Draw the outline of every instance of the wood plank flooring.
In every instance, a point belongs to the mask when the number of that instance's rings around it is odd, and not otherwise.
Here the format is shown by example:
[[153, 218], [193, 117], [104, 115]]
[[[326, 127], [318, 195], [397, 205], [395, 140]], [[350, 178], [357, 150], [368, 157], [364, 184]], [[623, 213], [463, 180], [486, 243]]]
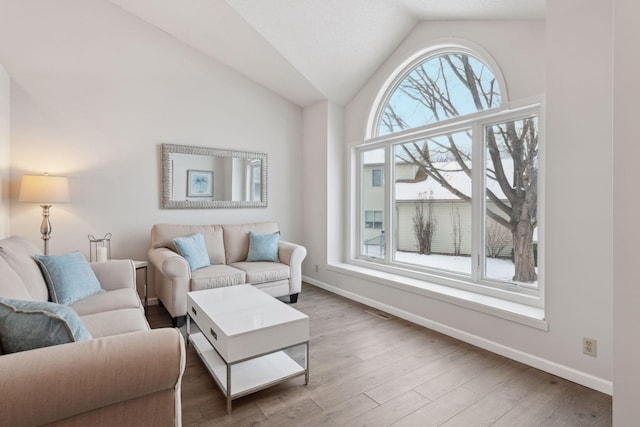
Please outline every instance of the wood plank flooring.
[[[306, 387], [302, 376], [271, 388], [233, 401], [233, 413], [227, 416], [225, 399], [192, 347], [187, 347], [187, 362], [182, 388], [183, 426], [375, 426], [489, 426], [512, 427], [545, 426], [612, 426], [611, 397], [397, 318], [386, 320], [375, 315], [376, 310], [304, 283], [303, 290], [295, 307], [310, 316], [310, 382]], [[171, 326], [168, 313], [160, 306], [150, 306], [148, 318], [152, 328]]]

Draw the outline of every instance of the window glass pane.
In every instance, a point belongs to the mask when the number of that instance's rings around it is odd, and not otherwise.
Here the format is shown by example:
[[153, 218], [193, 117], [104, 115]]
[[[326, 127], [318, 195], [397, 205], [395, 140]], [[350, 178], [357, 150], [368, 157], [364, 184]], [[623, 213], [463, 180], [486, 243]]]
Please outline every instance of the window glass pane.
[[372, 185], [375, 186], [382, 186], [384, 181], [383, 180], [384, 175], [383, 174], [383, 169], [373, 169], [372, 172]]
[[537, 285], [537, 212], [538, 190], [538, 120], [536, 116], [489, 126], [485, 129], [486, 161], [485, 251], [485, 275], [487, 279]]
[[368, 228], [373, 228], [373, 211], [365, 211], [365, 227]]
[[251, 167], [251, 190], [250, 201], [261, 201], [261, 165], [260, 160], [256, 162], [252, 162]]
[[383, 212], [381, 211], [374, 211], [374, 228], [382, 229], [383, 217]]
[[433, 123], [453, 117], [465, 115], [499, 106], [501, 101], [500, 91], [495, 77], [486, 65], [472, 56], [451, 53], [430, 58], [415, 67], [395, 89], [384, 108], [378, 127], [377, 135], [384, 135]]
[[395, 204], [397, 221], [396, 250], [393, 257], [396, 261], [468, 275], [471, 275], [471, 241], [472, 237], [471, 222], [471, 195], [472, 190], [471, 169], [471, 130], [466, 130], [396, 145], [394, 149], [395, 159]]
[[362, 188], [362, 201], [361, 212], [363, 212], [362, 224], [360, 232], [361, 240], [361, 255], [376, 258], [384, 258], [385, 253], [384, 224], [384, 211], [385, 189], [383, 177], [385, 157], [385, 150], [382, 148], [362, 152], [361, 156], [362, 172], [361, 170]]

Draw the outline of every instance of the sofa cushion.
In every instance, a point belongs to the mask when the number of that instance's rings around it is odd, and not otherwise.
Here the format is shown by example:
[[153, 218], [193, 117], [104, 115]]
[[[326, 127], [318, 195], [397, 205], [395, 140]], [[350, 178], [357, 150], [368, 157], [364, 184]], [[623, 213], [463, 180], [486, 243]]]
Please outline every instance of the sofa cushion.
[[91, 335], [76, 312], [69, 307], [49, 302], [16, 300], [12, 299], [0, 298], [0, 343], [4, 353], [11, 353], [79, 341], [92, 339]]
[[214, 265], [197, 270], [192, 272], [191, 283], [191, 291], [201, 290], [236, 285], [246, 283], [246, 275], [244, 271], [225, 265]]
[[180, 237], [173, 239], [173, 241], [179, 254], [186, 259], [190, 267], [191, 271], [193, 271], [210, 265], [209, 258], [203, 234], [201, 231], [190, 236], [184, 237]]
[[285, 264], [273, 262], [239, 262], [231, 264], [232, 267], [242, 270], [246, 273], [246, 283], [255, 284], [289, 279], [290, 275], [290, 268]]
[[151, 236], [151, 243], [153, 248], [167, 247], [177, 253], [177, 249], [173, 241], [177, 237], [182, 237], [192, 235], [198, 232], [203, 232], [205, 242], [211, 265], [226, 264], [223, 236], [223, 231], [220, 225], [191, 225], [169, 224], [157, 224], [152, 227]]
[[131, 288], [123, 288], [115, 290], [96, 294], [83, 299], [70, 305], [80, 316], [127, 308], [134, 308], [141, 309], [141, 303], [135, 290]]
[[249, 249], [246, 261], [250, 262], [265, 261], [278, 262], [278, 247], [280, 235], [279, 231], [274, 233], [264, 234], [255, 233], [251, 231], [249, 234]]
[[84, 256], [79, 252], [73, 252], [68, 254], [56, 256], [50, 256], [36, 255], [36, 259], [39, 264], [48, 287], [51, 300], [57, 303], [67, 305], [103, 291], [97, 278]]
[[107, 311], [99, 313], [90, 314], [81, 316], [82, 320], [91, 334], [95, 338], [116, 335], [132, 332], [150, 330], [149, 326], [143, 313], [140, 309], [134, 308], [126, 308], [117, 310]]
[[261, 223], [235, 224], [222, 225], [224, 233], [224, 248], [226, 255], [226, 262], [229, 264], [246, 260], [249, 250], [249, 231], [261, 234], [266, 234], [278, 232], [279, 230], [276, 222], [262, 222]]
[[2, 278], [0, 282], [0, 297], [23, 300], [32, 300], [32, 298], [24, 283], [20, 277], [6, 261], [4, 258], [0, 257], [0, 278]]
[[40, 250], [31, 242], [21, 237], [13, 236], [0, 241], [0, 256], [9, 264], [22, 280], [33, 300], [40, 301], [48, 301], [49, 297], [48, 288], [38, 265], [34, 259], [34, 255], [41, 254]]

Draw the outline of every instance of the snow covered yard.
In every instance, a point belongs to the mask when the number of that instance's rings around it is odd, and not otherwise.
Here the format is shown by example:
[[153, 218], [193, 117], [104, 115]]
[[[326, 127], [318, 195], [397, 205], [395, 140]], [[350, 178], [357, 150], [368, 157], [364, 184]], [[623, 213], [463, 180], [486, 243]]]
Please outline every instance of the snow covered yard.
[[[398, 262], [421, 266], [470, 275], [471, 273], [471, 257], [467, 256], [457, 256], [436, 254], [424, 255], [414, 252], [396, 251], [394, 260]], [[512, 260], [507, 259], [487, 258], [486, 273], [488, 278], [503, 281], [510, 281], [514, 274], [514, 264]], [[380, 257], [381, 255], [379, 246], [369, 246], [368, 255], [372, 257]]]

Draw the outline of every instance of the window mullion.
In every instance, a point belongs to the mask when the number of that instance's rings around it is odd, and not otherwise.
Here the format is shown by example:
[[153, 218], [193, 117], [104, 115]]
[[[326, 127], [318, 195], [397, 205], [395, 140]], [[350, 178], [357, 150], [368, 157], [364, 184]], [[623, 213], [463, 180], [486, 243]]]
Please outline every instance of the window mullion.
[[472, 128], [472, 233], [472, 266], [471, 273], [472, 281], [477, 282], [481, 280], [484, 268], [484, 237], [483, 233], [485, 220], [484, 210], [485, 200], [484, 159], [484, 147], [483, 128], [477, 121]]
[[383, 230], [385, 230], [384, 242], [385, 246], [385, 263], [389, 264], [392, 262], [393, 254], [392, 248], [395, 246], [395, 235], [397, 232], [397, 226], [394, 224], [395, 220], [394, 210], [395, 202], [395, 175], [393, 158], [394, 146], [390, 144], [385, 147], [385, 164], [384, 173], [385, 179], [384, 183], [385, 187], [385, 198], [384, 205], [386, 208], [384, 214], [384, 225]]
[[364, 201], [363, 178], [363, 171], [364, 171], [362, 158], [363, 154], [363, 150], [355, 150], [356, 156], [356, 161], [355, 168], [358, 172], [355, 177], [357, 206], [355, 218], [356, 240], [357, 242], [355, 250], [352, 249], [352, 256], [360, 257], [364, 241], [364, 236], [363, 232], [365, 217]]

